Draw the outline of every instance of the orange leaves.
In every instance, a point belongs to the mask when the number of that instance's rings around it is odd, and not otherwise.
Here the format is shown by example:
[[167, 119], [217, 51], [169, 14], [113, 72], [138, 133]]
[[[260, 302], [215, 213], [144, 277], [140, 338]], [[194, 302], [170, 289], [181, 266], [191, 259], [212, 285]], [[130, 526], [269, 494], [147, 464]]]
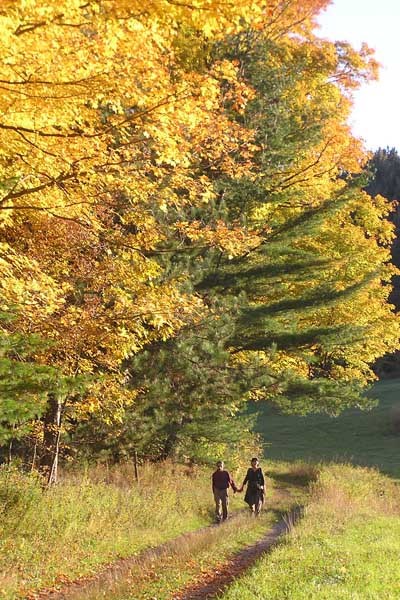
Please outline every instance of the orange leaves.
[[350, 89], [359, 87], [361, 81], [368, 81], [375, 80], [378, 74], [379, 64], [374, 57], [374, 50], [370, 48], [367, 44], [363, 43], [359, 51], [355, 50], [348, 42], [339, 41], [335, 43], [338, 68], [337, 80], [344, 90], [346, 88]]
[[224, 60], [215, 64], [213, 71], [217, 79], [221, 81], [224, 88], [221, 100], [222, 104], [230, 107], [239, 114], [244, 114], [244, 111], [249, 101], [255, 98], [255, 90], [246, 82], [240, 78], [239, 65], [237, 60], [232, 61]]

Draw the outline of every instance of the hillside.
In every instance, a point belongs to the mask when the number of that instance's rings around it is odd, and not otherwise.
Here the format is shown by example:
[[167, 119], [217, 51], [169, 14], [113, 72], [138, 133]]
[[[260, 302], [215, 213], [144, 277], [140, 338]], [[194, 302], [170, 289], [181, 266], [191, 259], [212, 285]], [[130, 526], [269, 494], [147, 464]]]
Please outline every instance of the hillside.
[[378, 467], [384, 473], [400, 477], [399, 453], [400, 449], [400, 436], [393, 431], [393, 414], [400, 409], [400, 380], [389, 380], [380, 382], [371, 390], [370, 395], [378, 399], [379, 403], [372, 411], [364, 411], [353, 409], [343, 412], [338, 418], [332, 418], [326, 415], [309, 415], [305, 417], [280, 414], [272, 408], [260, 404], [256, 407], [259, 414], [256, 426], [257, 430], [265, 439], [265, 456], [273, 460], [307, 460], [311, 462], [330, 461], [349, 461], [353, 464]]

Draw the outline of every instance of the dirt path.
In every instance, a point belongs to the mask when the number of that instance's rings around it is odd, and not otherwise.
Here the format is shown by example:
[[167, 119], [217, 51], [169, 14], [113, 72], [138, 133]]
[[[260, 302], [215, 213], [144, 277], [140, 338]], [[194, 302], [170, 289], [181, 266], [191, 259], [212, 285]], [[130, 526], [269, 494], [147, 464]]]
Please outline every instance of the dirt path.
[[291, 511], [286, 517], [281, 519], [267, 534], [256, 543], [239, 552], [221, 567], [214, 571], [203, 575], [197, 582], [191, 584], [184, 589], [172, 595], [171, 600], [210, 600], [216, 597], [238, 577], [254, 564], [257, 559], [263, 554], [269, 551], [277, 543], [281, 536], [289, 532], [294, 524], [301, 517], [301, 507]]
[[[62, 582], [57, 586], [29, 593], [23, 600], [74, 600], [87, 594], [88, 598], [97, 598], [96, 590], [111, 588], [117, 581], [122, 580], [133, 572], [138, 572], [142, 576], [146, 574], [149, 565], [175, 552], [177, 548], [184, 546], [189, 547], [205, 532], [214, 530], [216, 535], [220, 530], [220, 525], [212, 524], [190, 532], [184, 533], [175, 538], [155, 547], [147, 549], [134, 556], [120, 559], [111, 563], [103, 565], [94, 575], [85, 576], [72, 581]], [[243, 510], [229, 517], [231, 521], [243, 514]], [[105, 597], [99, 593], [99, 598]]]
[[192, 532], [184, 533], [175, 538], [155, 547], [146, 549], [134, 556], [120, 559], [111, 563], [103, 565], [94, 575], [85, 576], [69, 582], [62, 583], [58, 586], [53, 588], [49, 588], [28, 594], [23, 600], [73, 600], [81, 597], [84, 592], [90, 597], [99, 589], [111, 587], [117, 581], [127, 576], [134, 570], [143, 573], [146, 569], [146, 565], [169, 554], [174, 551], [175, 547], [186, 544], [190, 544], [191, 540], [199, 536], [203, 532], [213, 528], [218, 529], [219, 525], [214, 524], [198, 529]]
[[[203, 536], [217, 538], [222, 534], [220, 525], [211, 525], [195, 531], [183, 534], [172, 540], [153, 548], [148, 549], [133, 557], [125, 558], [103, 566], [95, 575], [80, 578], [74, 581], [61, 581], [56, 587], [29, 593], [23, 599], [28, 600], [108, 600], [111, 590], [116, 590], [121, 582], [128, 579], [140, 588], [144, 578], [149, 580], [154, 577], [154, 568], [156, 563], [161, 569], [165, 560], [185, 548], [188, 554], [195, 552]], [[213, 598], [256, 561], [260, 556], [271, 548], [283, 534], [289, 531], [292, 525], [300, 517], [300, 509], [295, 509], [287, 513], [286, 517], [282, 518], [257, 542], [234, 555], [225, 563], [219, 565], [216, 569], [202, 574], [184, 588], [171, 596], [170, 600], [192, 600]], [[288, 506], [291, 495], [287, 490], [281, 488], [275, 491], [274, 497], [276, 502], [280, 501]], [[242, 519], [247, 511], [240, 511], [231, 517], [229, 523]]]

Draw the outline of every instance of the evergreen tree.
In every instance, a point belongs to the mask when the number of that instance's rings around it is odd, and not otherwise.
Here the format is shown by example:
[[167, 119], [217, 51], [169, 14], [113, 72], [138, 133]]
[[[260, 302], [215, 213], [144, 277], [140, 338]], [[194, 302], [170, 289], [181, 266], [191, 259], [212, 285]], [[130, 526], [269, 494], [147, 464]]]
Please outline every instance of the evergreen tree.
[[255, 381], [271, 384], [274, 380], [261, 363], [257, 365], [234, 357], [228, 349], [227, 344], [233, 333], [232, 315], [238, 313], [238, 306], [229, 306], [226, 301], [223, 306], [213, 306], [207, 318], [202, 318], [195, 327], [186, 329], [173, 339], [152, 345], [126, 363], [130, 385], [139, 391], [134, 403], [125, 413], [119, 424], [104, 425], [105, 419], [92, 418], [74, 436], [74, 441], [93, 450], [93, 442], [96, 452], [111, 454], [114, 459], [132, 455], [134, 450], [141, 456], [159, 460], [175, 457], [196, 461], [214, 462], [216, 456], [228, 453], [231, 458], [253, 444], [252, 419], [243, 414], [249, 391]]
[[[392, 209], [389, 215], [389, 220], [395, 225], [395, 236], [392, 246], [392, 262], [398, 268], [400, 268], [400, 211], [398, 202], [400, 201], [400, 156], [395, 148], [387, 149], [379, 148], [374, 154], [368, 163], [366, 169], [370, 172], [371, 176], [370, 180], [365, 189], [373, 198], [378, 195], [382, 196], [390, 201], [395, 201], [392, 206]], [[393, 290], [390, 296], [390, 300], [395, 306], [398, 311], [400, 307], [400, 275], [393, 275]]]
[[[385, 218], [391, 207], [382, 197], [364, 194], [362, 172], [365, 156], [361, 143], [352, 137], [347, 124], [353, 88], [375, 76], [376, 65], [366, 45], [357, 53], [349, 44], [318, 39], [312, 31], [316, 16], [327, 0], [289, 0], [283, 10], [278, 1], [267, 10], [260, 0], [170, 5], [158, 0], [142, 10], [140, 4], [112, 2], [103, 10], [62, 1], [62, 7], [49, 7], [43, 22], [42, 0], [12, 3], [4, 15], [4, 82], [3, 158], [0, 177], [3, 182], [1, 265], [6, 306], [18, 305], [17, 331], [28, 339], [33, 330], [54, 344], [31, 358], [71, 375], [90, 374], [90, 390], [78, 399], [72, 389], [65, 407], [62, 395], [48, 385], [44, 433], [44, 465], [53, 469], [59, 438], [62, 409], [71, 447], [90, 448], [89, 455], [110, 451], [116, 459], [134, 449], [155, 459], [177, 454], [193, 459], [211, 457], [219, 448], [238, 447], [249, 426], [239, 415], [248, 398], [264, 399], [292, 412], [324, 410], [333, 414], [352, 404], [366, 404], [359, 391], [374, 377], [370, 364], [398, 344], [399, 322], [387, 300], [393, 270], [389, 264], [393, 228]], [[76, 72], [75, 47], [80, 51], [82, 71]]]
[[[335, 415], [348, 405], [370, 405], [360, 394], [363, 385], [375, 378], [370, 366], [375, 359], [397, 344], [398, 329], [387, 301], [392, 270], [386, 266], [392, 233], [384, 218], [391, 207], [381, 199], [372, 201], [362, 192], [363, 176], [343, 176], [350, 172], [359, 172], [363, 154], [345, 126], [348, 107], [342, 94], [347, 93], [361, 75], [346, 48], [338, 44], [336, 62], [332, 63], [330, 55], [321, 61], [322, 42], [314, 47], [291, 40], [278, 44], [258, 33], [248, 32], [232, 39], [218, 50], [221, 56], [239, 61], [244, 80], [257, 91], [243, 115], [243, 121], [257, 132], [256, 141], [260, 149], [254, 162], [253, 177], [228, 181], [222, 178], [217, 182], [232, 218], [240, 218], [261, 232], [262, 240], [258, 247], [232, 260], [222, 257], [196, 287], [201, 292], [229, 295], [245, 292], [249, 303], [243, 310], [230, 344], [233, 351], [262, 353], [266, 364], [280, 374], [281, 380], [272, 393], [259, 390], [259, 397], [265, 397], [288, 410], [300, 412], [324, 410]], [[336, 85], [347, 59], [348, 80]], [[386, 331], [389, 323], [394, 325], [392, 331]]]
[[55, 454], [51, 441], [60, 439], [61, 420], [49, 430], [50, 439], [43, 434], [43, 427], [35, 427], [35, 424], [42, 424], [46, 417], [49, 405], [61, 406], [68, 394], [82, 395], [86, 381], [83, 377], [67, 377], [58, 369], [42, 363], [39, 357], [51, 343], [33, 334], [28, 335], [13, 332], [12, 327], [15, 317], [8, 312], [1, 312], [0, 317], [0, 455], [10, 461], [14, 455], [29, 462], [30, 466], [37, 463], [50, 483], [50, 477], [55, 478], [58, 456], [59, 443]]
[[[400, 212], [399, 208], [400, 194], [400, 156], [395, 148], [379, 148], [374, 154], [367, 164], [366, 169], [370, 176], [370, 179], [365, 189], [374, 199], [377, 196], [382, 196], [392, 202], [391, 212], [389, 213], [388, 218], [393, 224], [395, 229], [395, 235], [391, 249], [391, 261], [399, 270], [400, 266]], [[400, 367], [400, 356], [398, 352], [386, 354], [382, 359], [378, 360], [375, 366], [376, 371], [381, 376], [398, 376]], [[400, 307], [400, 275], [394, 274], [392, 278], [393, 289], [389, 297], [390, 302], [392, 302], [398, 312]]]
[[[202, 299], [203, 313], [172, 339], [148, 345], [145, 351], [126, 363], [128, 383], [139, 392], [136, 399], [123, 417], [115, 437], [115, 425], [106, 428], [93, 417], [81, 431], [100, 440], [99, 447], [116, 455], [138, 449], [142, 454], [160, 458], [176, 454], [196, 459], [214, 455], [219, 445], [237, 443], [243, 435], [241, 421], [235, 418], [249, 397], [270, 402], [287, 412], [325, 411], [335, 415], [348, 406], [370, 406], [371, 401], [361, 395], [363, 387], [375, 377], [370, 367], [377, 357], [396, 346], [400, 328], [387, 301], [392, 271], [387, 265], [393, 229], [385, 219], [390, 207], [382, 198], [373, 200], [361, 190], [366, 183], [361, 171], [364, 157], [360, 144], [352, 138], [346, 124], [349, 107], [348, 95], [359, 80], [370, 77], [367, 54], [362, 61], [347, 45], [318, 42], [309, 44], [295, 38], [273, 40], [262, 32], [250, 30], [206, 48], [208, 61], [232, 61], [239, 65], [243, 87], [254, 91], [254, 97], [239, 114], [227, 99], [224, 107], [231, 118], [253, 133], [255, 146], [250, 174], [228, 173], [216, 162], [198, 161], [197, 175], [213, 181], [215, 196], [202, 205], [186, 205], [154, 213], [166, 232], [165, 241], [150, 254], [162, 266], [159, 283], [166, 283], [184, 272], [183, 291], [192, 294], [194, 290]], [[216, 237], [221, 221], [229, 232], [238, 224], [253, 237], [247, 249], [232, 254]], [[241, 163], [240, 149], [231, 158]], [[228, 99], [231, 82], [227, 79], [225, 92]]]
[[379, 194], [390, 200], [400, 200], [400, 157], [396, 148], [380, 148], [375, 151], [367, 166], [371, 174], [370, 180], [365, 189], [370, 195], [374, 197]]
[[32, 355], [44, 346], [43, 341], [34, 336], [24, 336], [8, 332], [5, 326], [10, 320], [10, 316], [3, 312], [0, 316], [0, 321], [3, 326], [0, 332], [0, 445], [21, 437], [25, 434], [30, 421], [40, 416], [45, 408], [48, 391], [57, 389], [59, 375], [56, 369], [40, 364], [32, 359]]

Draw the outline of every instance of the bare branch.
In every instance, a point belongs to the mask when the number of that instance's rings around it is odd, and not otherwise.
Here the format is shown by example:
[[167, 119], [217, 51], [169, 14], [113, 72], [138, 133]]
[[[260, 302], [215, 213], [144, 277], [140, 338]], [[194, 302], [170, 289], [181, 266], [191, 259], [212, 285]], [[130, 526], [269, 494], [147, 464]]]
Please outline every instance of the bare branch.
[[[317, 165], [318, 165], [324, 154], [328, 148], [330, 144], [334, 139], [334, 137], [328, 139], [315, 161], [314, 161], [305, 167], [293, 174], [288, 177], [284, 178], [279, 184], [272, 187], [269, 191], [273, 192], [278, 189], [285, 189], [290, 186], [286, 185], [286, 184], [301, 175], [302, 175]], [[293, 182], [294, 185], [297, 182]]]
[[67, 174], [61, 174], [56, 178], [49, 178], [48, 182], [32, 187], [23, 189], [16, 191], [11, 191], [7, 193], [4, 197], [0, 199], [0, 210], [7, 210], [11, 208], [16, 209], [20, 209], [23, 207], [12, 207], [4, 206], [4, 204], [10, 200], [14, 200], [26, 196], [26, 195], [36, 193], [41, 191], [52, 186], [57, 186], [59, 187], [61, 183], [76, 176], [74, 175], [76, 174], [71, 173]]
[[24, 23], [26, 24], [21, 23], [14, 32], [15, 36], [19, 36], [27, 32], [33, 31], [34, 30], [45, 25], [46, 25], [47, 21], [40, 21], [42, 22], [34, 23]]
[[37, 79], [33, 80], [29, 78], [18, 81], [12, 81], [8, 80], [0, 79], [0, 84], [13, 85], [40, 85], [63, 86], [87, 86], [84, 84], [97, 80], [102, 76], [107, 74], [105, 73], [98, 73], [97, 75], [93, 75], [89, 77], [75, 80], [73, 81], [53, 81], [43, 80]]

